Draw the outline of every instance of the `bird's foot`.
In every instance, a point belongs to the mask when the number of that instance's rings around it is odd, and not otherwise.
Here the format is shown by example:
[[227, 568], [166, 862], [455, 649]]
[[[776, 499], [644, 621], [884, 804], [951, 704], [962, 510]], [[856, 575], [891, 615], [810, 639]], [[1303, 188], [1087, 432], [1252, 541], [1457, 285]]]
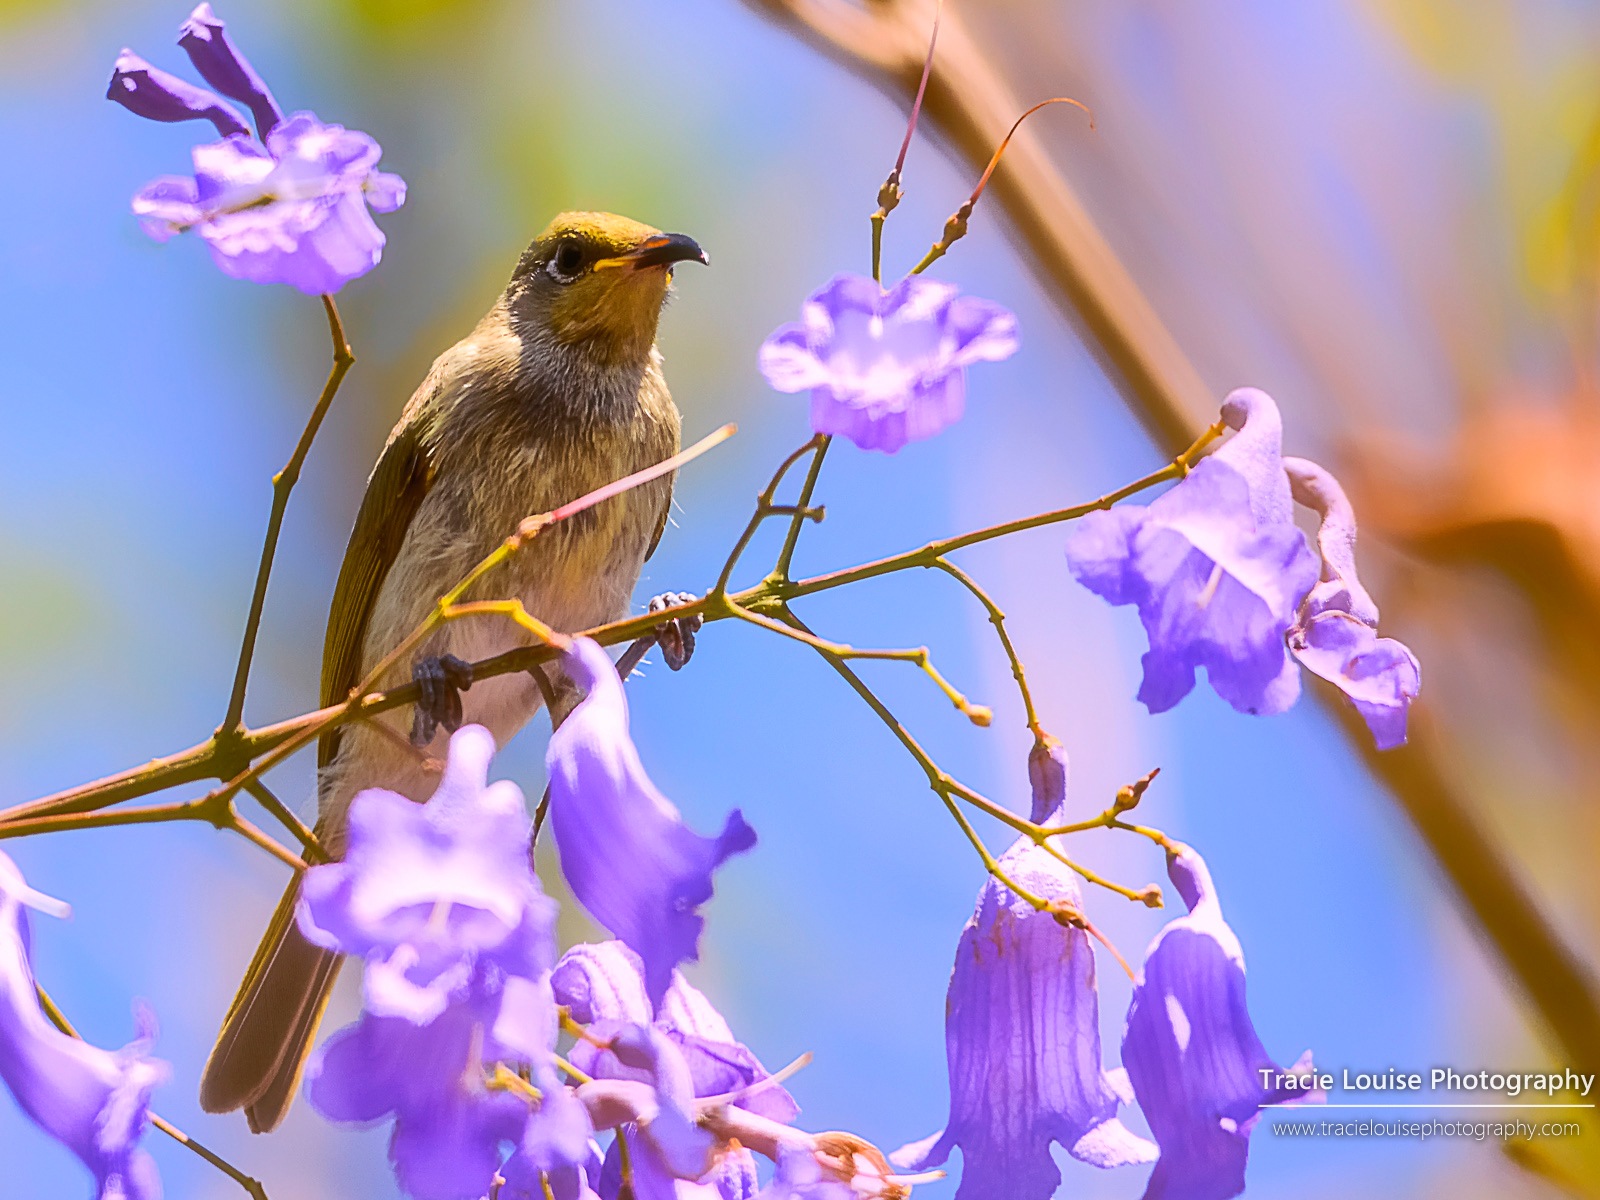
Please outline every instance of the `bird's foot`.
[[463, 708], [460, 693], [470, 688], [472, 681], [472, 666], [452, 654], [418, 660], [413, 669], [413, 681], [418, 684], [421, 694], [415, 704], [411, 740], [417, 747], [428, 746], [440, 727], [453, 733], [463, 723]]
[[[691, 659], [695, 646], [695, 635], [704, 622], [702, 616], [697, 613], [690, 616], [667, 620], [656, 627], [655, 635], [664, 662], [673, 671], [681, 670]], [[695, 602], [700, 598], [688, 593], [667, 592], [653, 598], [648, 602], [647, 611], [652, 613]]]

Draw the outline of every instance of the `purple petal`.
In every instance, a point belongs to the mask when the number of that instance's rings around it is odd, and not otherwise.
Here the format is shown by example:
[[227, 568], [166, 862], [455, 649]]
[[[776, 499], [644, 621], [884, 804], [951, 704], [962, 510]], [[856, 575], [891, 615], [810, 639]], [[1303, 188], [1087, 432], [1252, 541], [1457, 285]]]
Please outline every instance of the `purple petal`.
[[421, 949], [448, 947], [453, 953], [492, 952], [504, 946], [517, 954], [519, 968], [541, 971], [550, 967], [548, 947], [541, 962], [522, 964], [523, 946], [512, 943], [530, 917], [547, 932], [554, 919], [554, 904], [541, 894], [528, 864], [529, 826], [521, 790], [507, 780], [489, 786], [486, 775], [495, 749], [492, 736], [480, 726], [465, 726], [451, 738], [447, 766], [435, 794], [424, 806], [378, 788], [359, 793], [351, 803], [344, 860], [311, 868], [304, 878], [299, 912], [302, 931], [317, 944], [363, 956], [407, 944]]
[[1255, 1032], [1247, 1007], [1243, 956], [1236, 937], [1223, 919], [1204, 861], [1193, 850], [1183, 846], [1169, 861], [1169, 875], [1191, 908], [1188, 916], [1170, 922], [1152, 943], [1130, 1007], [1123, 1043], [1123, 1060], [1141, 1108], [1160, 1147], [1160, 1157], [1145, 1194], [1146, 1200], [1225, 1200], [1243, 1191], [1249, 1134], [1261, 1106], [1276, 1099], [1262, 1084], [1260, 1070], [1279, 1071]]
[[1011, 311], [993, 302], [974, 297], [959, 297], [951, 301], [946, 319], [949, 334], [955, 342], [954, 361], [963, 366], [980, 361], [1002, 361], [1015, 353], [1020, 346], [1017, 319]]
[[781, 327], [763, 344], [759, 365], [771, 384], [780, 391], [812, 391], [811, 420], [816, 432], [847, 437], [862, 448], [894, 452], [909, 442], [934, 436], [962, 415], [965, 401], [964, 367], [972, 362], [1005, 358], [1017, 349], [1015, 317], [1005, 309], [986, 301], [958, 296], [955, 286], [920, 276], [907, 277], [887, 293], [872, 279], [845, 274], [836, 277], [804, 302], [801, 323]]
[[1145, 594], [1146, 586], [1133, 567], [1135, 540], [1143, 525], [1148, 508], [1130, 505], [1090, 513], [1079, 521], [1069, 537], [1066, 550], [1070, 571], [1079, 582], [1114, 606], [1138, 603]]
[[210, 120], [220, 136], [249, 135], [240, 113], [214, 94], [154, 67], [125, 47], [115, 62], [107, 97], [142, 117], [168, 123], [199, 119]]
[[168, 176], [156, 179], [135, 194], [131, 207], [145, 233], [156, 241], [164, 242], [190, 228], [203, 218], [203, 211], [196, 202], [195, 186], [192, 179]]
[[779, 392], [793, 393], [824, 385], [828, 377], [826, 370], [807, 344], [806, 331], [802, 325], [790, 324], [781, 327], [764, 341], [758, 353], [758, 367], [770, 386]]
[[604, 650], [590, 639], [578, 638], [564, 658], [568, 675], [588, 694], [551, 737], [546, 757], [551, 792], [550, 819], [565, 877], [582, 904], [602, 924], [641, 955], [648, 997], [659, 1006], [678, 963], [695, 960], [704, 920], [696, 910], [713, 895], [712, 874], [730, 855], [753, 847], [756, 835], [735, 809], [717, 838], [699, 837], [684, 825], [676, 808], [653, 786], [628, 735], [628, 711], [622, 684]]
[[1290, 650], [1305, 667], [1344, 690], [1367, 723], [1380, 751], [1405, 744], [1409, 704], [1420, 692], [1420, 665], [1414, 654], [1400, 641], [1377, 637], [1378, 608], [1359, 580], [1354, 557], [1357, 529], [1353, 509], [1335, 477], [1309, 460], [1291, 458], [1284, 460], [1296, 500], [1320, 513], [1318, 544], [1322, 557], [1322, 580], [1303, 601], [1295, 626], [1287, 633]]
[[0, 853], [0, 1077], [28, 1118], [77, 1157], [94, 1176], [102, 1200], [160, 1200], [160, 1183], [153, 1164], [138, 1142], [147, 1123], [150, 1093], [169, 1077], [166, 1065], [147, 1057], [148, 1035], [117, 1052], [104, 1050], [56, 1030], [40, 1007], [28, 954], [28, 935], [23, 906], [51, 907], [53, 903], [28, 888], [11, 859]]
[[1229, 465], [1245, 480], [1249, 491], [1251, 511], [1257, 527], [1286, 524], [1293, 520], [1293, 503], [1288, 480], [1283, 469], [1281, 415], [1273, 399], [1261, 390], [1247, 387], [1234, 390], [1225, 399], [1221, 413], [1223, 421], [1238, 432], [1209, 456], [1209, 460]]
[[1301, 458], [1288, 457], [1283, 460], [1295, 500], [1317, 512], [1320, 517], [1317, 545], [1323, 561], [1322, 580], [1308, 598], [1308, 612], [1313, 615], [1330, 608], [1342, 610], [1375, 629], [1379, 621], [1378, 608], [1359, 581], [1354, 558], [1357, 530], [1354, 510], [1342, 488], [1331, 474], [1317, 464]]
[[1300, 601], [1315, 583], [1317, 564], [1301, 532], [1291, 523], [1259, 525], [1253, 513], [1254, 493], [1250, 480], [1231, 462], [1214, 456], [1199, 463], [1189, 476], [1146, 508], [1115, 509], [1087, 516], [1066, 546], [1070, 568], [1080, 581], [1113, 604], [1135, 604], [1149, 640], [1139, 698], [1153, 712], [1167, 711], [1193, 689], [1196, 671], [1203, 666], [1216, 693], [1241, 712], [1271, 714], [1287, 710], [1299, 695], [1299, 678], [1283, 642]]
[[282, 119], [282, 112], [265, 84], [248, 62], [232, 45], [227, 36], [223, 22], [216, 18], [208, 3], [201, 3], [181, 26], [179, 42], [202, 77], [222, 94], [241, 102], [252, 110], [259, 137], [264, 141]]
[[1289, 646], [1302, 665], [1346, 692], [1369, 727], [1378, 750], [1387, 750], [1405, 744], [1409, 704], [1420, 693], [1420, 665], [1414, 654], [1398, 640], [1378, 637], [1374, 629], [1347, 614], [1331, 608], [1311, 618], [1305, 625], [1291, 631]]
[[588, 1184], [591, 1178], [598, 1180], [599, 1172], [587, 1111], [570, 1089], [557, 1083], [545, 1088], [540, 1107], [529, 1116], [516, 1150], [499, 1172], [506, 1181], [499, 1194], [500, 1200], [546, 1200], [540, 1176], [550, 1174], [553, 1193], [571, 1200], [595, 1195]]
[[[941, 1164], [959, 1146], [964, 1161], [957, 1200], [1048, 1200], [1061, 1181], [1049, 1148], [1053, 1140], [1098, 1167], [1153, 1159], [1155, 1149], [1114, 1122], [1120, 1098], [1107, 1079], [1101, 1061], [1094, 959], [1085, 931], [1063, 925], [990, 878], [960, 939], [946, 1006], [951, 1112], [943, 1134], [903, 1148], [890, 1157], [896, 1164], [913, 1170]], [[1078, 907], [1082, 896], [1069, 868], [1023, 837], [1000, 860], [1005, 873], [1034, 894]], [[1065, 762], [1058, 763], [1064, 796]]]
[[[675, 1042], [689, 1068], [696, 1099], [753, 1089], [737, 1103], [760, 1116], [786, 1123], [798, 1116], [799, 1108], [782, 1086], [753, 1087], [771, 1076], [752, 1052], [737, 1041], [727, 1022], [704, 995], [676, 972], [653, 1023]], [[569, 1007], [574, 1020], [590, 1026], [591, 1034], [604, 1041], [607, 1031], [629, 1024], [651, 1024], [651, 1008], [644, 991], [641, 959], [619, 940], [598, 944], [581, 944], [566, 951], [551, 976], [556, 1002]], [[621, 1066], [615, 1055], [582, 1042], [571, 1052], [574, 1064], [595, 1078], [649, 1080], [646, 1072]]]

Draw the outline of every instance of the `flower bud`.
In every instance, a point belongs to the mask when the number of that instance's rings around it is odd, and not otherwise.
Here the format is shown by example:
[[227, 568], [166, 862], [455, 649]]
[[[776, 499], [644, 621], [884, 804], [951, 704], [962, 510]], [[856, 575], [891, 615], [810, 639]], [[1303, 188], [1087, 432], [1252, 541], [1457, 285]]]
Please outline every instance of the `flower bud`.
[[107, 96], [141, 117], [167, 123], [198, 119], [211, 120], [222, 137], [238, 134], [248, 135], [248, 130], [238, 112], [213, 93], [190, 84], [151, 65], [125, 47], [117, 58]]
[[282, 121], [282, 112], [263, 80], [244, 57], [237, 52], [226, 35], [224, 23], [216, 18], [209, 3], [200, 3], [181, 27], [179, 42], [202, 77], [221, 93], [248, 106], [254, 117], [259, 137], [264, 143], [269, 133]]

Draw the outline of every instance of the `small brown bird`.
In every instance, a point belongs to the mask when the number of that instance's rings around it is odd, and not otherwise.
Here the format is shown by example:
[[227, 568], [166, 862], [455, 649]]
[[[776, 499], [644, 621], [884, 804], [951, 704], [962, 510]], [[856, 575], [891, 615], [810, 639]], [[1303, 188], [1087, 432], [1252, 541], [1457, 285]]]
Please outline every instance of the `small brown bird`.
[[[439, 357], [401, 415], [369, 479], [336, 585], [324, 645], [321, 704], [338, 704], [378, 661], [422, 621], [439, 598], [528, 517], [669, 457], [679, 448], [680, 417], [668, 391], [654, 337], [675, 263], [708, 260], [695, 241], [607, 213], [569, 213], [558, 216], [523, 253], [503, 294], [468, 336]], [[319, 744], [319, 837], [332, 854], [342, 854], [346, 812], [357, 791], [382, 786], [423, 802], [439, 782], [424, 757], [442, 758], [448, 733], [464, 721], [483, 724], [502, 745], [538, 710], [543, 693], [529, 674], [504, 675], [472, 684], [465, 664], [528, 643], [528, 635], [503, 617], [484, 615], [452, 621], [379, 685], [387, 689], [415, 676], [424, 688], [408, 741], [401, 711], [384, 715], [388, 731], [359, 722], [324, 734]], [[269, 1131], [286, 1115], [341, 960], [304, 940], [295, 921], [297, 881], [285, 893], [227, 1015], [201, 1082], [201, 1107], [215, 1113], [243, 1107], [254, 1132]], [[667, 522], [673, 482], [669, 476], [617, 496], [546, 532], [483, 580], [471, 599], [520, 598], [529, 612], [560, 631], [576, 632], [626, 615], [634, 587]], [[559, 694], [567, 682], [552, 671]]]

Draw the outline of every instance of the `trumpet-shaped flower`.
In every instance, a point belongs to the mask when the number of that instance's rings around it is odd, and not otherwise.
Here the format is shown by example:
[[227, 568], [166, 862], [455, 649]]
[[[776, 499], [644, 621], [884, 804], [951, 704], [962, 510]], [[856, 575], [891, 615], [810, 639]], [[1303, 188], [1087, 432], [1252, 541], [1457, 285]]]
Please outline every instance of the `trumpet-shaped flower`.
[[[1169, 875], [1188, 906], [1188, 915], [1168, 923], [1151, 945], [1130, 1006], [1122, 1049], [1124, 1063], [1139, 1104], [1160, 1147], [1160, 1156], [1145, 1193], [1145, 1200], [1225, 1200], [1243, 1191], [1249, 1135], [1263, 1105], [1316, 1097], [1302, 1090], [1264, 1085], [1262, 1071], [1282, 1077], [1257, 1035], [1246, 1005], [1245, 967], [1240, 943], [1225, 921], [1204, 861], [1191, 849], [1183, 845], [1169, 857]], [[1292, 1070], [1299, 1074], [1310, 1070], [1309, 1053]]]
[[[556, 1002], [568, 1008], [574, 1020], [589, 1026], [595, 1039], [603, 1042], [608, 1032], [627, 1024], [653, 1024], [675, 1043], [689, 1067], [696, 1099], [742, 1092], [736, 1101], [742, 1108], [785, 1124], [798, 1116], [799, 1108], [781, 1085], [765, 1083], [772, 1076], [749, 1049], [737, 1040], [728, 1024], [706, 996], [674, 970], [670, 987], [654, 1016], [644, 989], [642, 964], [637, 954], [620, 941], [576, 945], [563, 954], [551, 978]], [[622, 1065], [613, 1054], [583, 1041], [573, 1048], [572, 1062], [587, 1073], [599, 1078], [643, 1078]]]
[[[952, 1108], [945, 1130], [890, 1156], [897, 1165], [916, 1171], [943, 1163], [958, 1146], [964, 1159], [958, 1200], [1047, 1200], [1061, 1181], [1049, 1147], [1057, 1141], [1076, 1158], [1104, 1168], [1152, 1160], [1156, 1149], [1121, 1125], [1114, 1113], [1127, 1099], [1102, 1067], [1094, 960], [1087, 933], [1028, 902], [992, 877], [980, 892], [975, 913], [961, 934], [947, 1000], [946, 1036]], [[1000, 860], [1001, 871], [1020, 886], [1067, 912], [1081, 909], [1081, 892], [1069, 868], [1028, 838], [1019, 838]], [[1035, 753], [1030, 772], [1035, 784], [1033, 819], [1045, 824], [1063, 821], [1067, 762], [1058, 744], [1047, 744]]]
[[1067, 544], [1068, 562], [1078, 580], [1113, 605], [1136, 605], [1149, 641], [1139, 699], [1154, 713], [1168, 710], [1193, 689], [1197, 667], [1204, 666], [1213, 689], [1238, 711], [1262, 714], [1285, 712], [1300, 695], [1299, 672], [1285, 645], [1285, 635], [1317, 577], [1316, 558], [1292, 520], [1293, 505], [1281, 457], [1281, 419], [1272, 398], [1255, 389], [1238, 389], [1227, 398], [1221, 415], [1237, 434], [1194, 467], [1184, 480], [1147, 506], [1121, 506], [1087, 516]]
[[[299, 915], [301, 929], [313, 943], [365, 958], [363, 1016], [320, 1048], [308, 1066], [308, 1091], [315, 1108], [331, 1120], [364, 1124], [394, 1118], [391, 1157], [401, 1186], [417, 1200], [475, 1200], [488, 1190], [506, 1140], [532, 1144], [542, 1163], [589, 1137], [581, 1106], [565, 1103], [550, 1057], [557, 1026], [548, 976], [553, 960], [554, 904], [542, 894], [531, 871], [529, 823], [521, 791], [511, 782], [487, 783], [494, 738], [480, 726], [465, 726], [451, 738], [446, 769], [434, 795], [425, 805], [377, 788], [361, 793], [351, 802], [345, 860], [312, 868], [304, 877]], [[499, 1062], [527, 1065], [547, 1100], [531, 1114], [524, 1097], [487, 1088], [487, 1072]]]
[[24, 908], [29, 906], [60, 917], [67, 907], [29, 888], [11, 859], [0, 853], [0, 1077], [24, 1112], [42, 1129], [80, 1159], [96, 1179], [96, 1200], [159, 1200], [161, 1188], [154, 1162], [138, 1142], [147, 1123], [150, 1093], [169, 1076], [166, 1065], [145, 1056], [154, 1033], [147, 1019], [141, 1020], [140, 1039], [117, 1052], [103, 1050], [57, 1030], [41, 1008], [30, 963], [29, 933]]
[[846, 436], [860, 448], [895, 452], [907, 443], [931, 437], [959, 418], [965, 409], [965, 367], [982, 360], [997, 361], [1009, 357], [1019, 346], [1014, 314], [993, 302], [958, 295], [956, 286], [911, 275], [887, 292], [873, 279], [841, 273], [804, 303], [801, 321], [780, 327], [761, 346], [758, 365], [771, 386], [782, 392], [811, 391], [811, 424], [818, 433]]
[[391, 211], [404, 203], [405, 184], [398, 176], [376, 170], [382, 150], [367, 134], [323, 123], [311, 112], [298, 112], [285, 119], [264, 82], [233, 45], [207, 3], [199, 5], [182, 27], [180, 42], [203, 77], [225, 94], [251, 107], [258, 133], [252, 140], [237, 111], [214, 94], [156, 69], [126, 49], [117, 60], [107, 96], [141, 116], [162, 121], [209, 119], [223, 139], [193, 148], [193, 177], [164, 176], [138, 191], [132, 208], [148, 235], [160, 241], [193, 229], [206, 242], [219, 269], [229, 276], [260, 283], [285, 283], [309, 294], [332, 293], [377, 265], [386, 240], [367, 210]]
[[590, 639], [577, 638], [563, 658], [568, 676], [588, 694], [551, 736], [547, 753], [550, 799], [549, 817], [564, 875], [577, 898], [594, 917], [642, 958], [646, 994], [653, 1006], [662, 1003], [677, 964], [696, 959], [704, 920], [697, 909], [713, 895], [712, 872], [733, 854], [751, 848], [756, 836], [737, 809], [731, 812], [720, 835], [711, 839], [696, 834], [682, 822], [679, 812], [650, 781], [628, 732], [628, 708], [621, 681], [604, 649]]
[[1293, 457], [1283, 460], [1295, 499], [1321, 514], [1317, 543], [1322, 557], [1321, 579], [1302, 602], [1296, 623], [1288, 632], [1288, 647], [1302, 665], [1344, 691], [1368, 725], [1380, 751], [1405, 744], [1408, 707], [1420, 690], [1420, 663], [1401, 641], [1377, 637], [1378, 608], [1357, 577], [1354, 556], [1357, 528], [1353, 509], [1337, 480], [1316, 463]]

